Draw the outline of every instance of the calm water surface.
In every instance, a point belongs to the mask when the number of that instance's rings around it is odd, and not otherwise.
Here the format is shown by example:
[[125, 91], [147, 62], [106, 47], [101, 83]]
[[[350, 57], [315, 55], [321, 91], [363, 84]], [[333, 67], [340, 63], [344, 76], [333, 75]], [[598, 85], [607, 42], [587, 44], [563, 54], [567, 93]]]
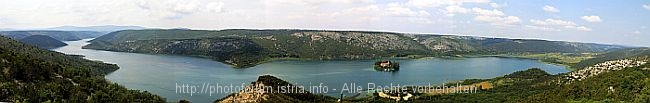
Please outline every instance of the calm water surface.
[[487, 57], [481, 58], [447, 59], [434, 58], [410, 60], [398, 60], [402, 69], [397, 72], [376, 72], [372, 67], [373, 61], [369, 60], [347, 61], [279, 61], [262, 64], [254, 67], [243, 69], [233, 69], [228, 65], [208, 59], [180, 56], [143, 54], [81, 49], [90, 39], [76, 41], [69, 41], [67, 46], [52, 50], [68, 54], [84, 55], [86, 59], [97, 60], [117, 64], [120, 69], [106, 76], [107, 79], [131, 89], [143, 90], [163, 96], [169, 101], [177, 101], [181, 99], [187, 99], [193, 102], [210, 102], [228, 95], [230, 93], [218, 93], [210, 94], [206, 93], [184, 94], [177, 91], [176, 85], [187, 84], [197, 86], [199, 92], [201, 84], [208, 83], [215, 87], [217, 82], [221, 86], [239, 85], [243, 83], [247, 85], [261, 75], [269, 74], [299, 85], [312, 86], [322, 83], [330, 89], [327, 95], [337, 96], [344, 83], [355, 83], [366, 88], [368, 83], [374, 83], [378, 86], [384, 86], [392, 84], [411, 85], [437, 85], [441, 83], [472, 78], [491, 78], [530, 68], [540, 68], [552, 74], [567, 72], [566, 67], [542, 63], [534, 60], [522, 59]]

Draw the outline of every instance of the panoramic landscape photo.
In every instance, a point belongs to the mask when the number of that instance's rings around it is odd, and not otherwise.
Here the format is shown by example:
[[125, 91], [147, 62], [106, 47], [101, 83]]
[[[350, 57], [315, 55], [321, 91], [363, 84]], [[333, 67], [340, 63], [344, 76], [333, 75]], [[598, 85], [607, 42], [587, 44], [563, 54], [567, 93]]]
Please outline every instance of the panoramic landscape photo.
[[337, 103], [393, 103], [397, 102], [436, 103], [607, 103], [613, 102], [650, 103], [650, 21], [650, 1], [643, 0], [399, 0], [0, 0], [0, 102], [19, 103], [134, 103]]

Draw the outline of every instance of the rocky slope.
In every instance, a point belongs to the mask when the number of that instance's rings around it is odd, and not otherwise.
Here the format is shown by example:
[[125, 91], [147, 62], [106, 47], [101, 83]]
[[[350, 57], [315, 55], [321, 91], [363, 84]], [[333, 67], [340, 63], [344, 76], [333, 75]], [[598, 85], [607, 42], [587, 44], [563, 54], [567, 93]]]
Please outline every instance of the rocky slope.
[[463, 36], [420, 34], [409, 34], [385, 32], [353, 31], [300, 30], [257, 30], [235, 29], [214, 31], [202, 30], [185, 30], [176, 29], [172, 30], [129, 30], [113, 32], [94, 39], [83, 48], [125, 52], [164, 54], [174, 54], [189, 55], [213, 58], [218, 61], [235, 65], [237, 67], [248, 67], [273, 58], [296, 58], [322, 60], [341, 59], [370, 59], [390, 57], [403, 57], [411, 55], [430, 56], [473, 54], [494, 54], [517, 53], [541, 53], [556, 52], [571, 53], [596, 52], [624, 48], [623, 46], [556, 41], [473, 37]]
[[319, 102], [335, 102], [333, 97], [326, 96], [320, 95], [315, 95], [307, 91], [303, 93], [281, 93], [277, 90], [267, 89], [267, 86], [272, 88], [279, 89], [276, 87], [283, 86], [294, 86], [294, 85], [273, 76], [268, 75], [264, 75], [259, 77], [256, 81], [251, 83], [249, 86], [246, 86], [243, 92], [235, 93], [221, 99], [215, 101], [215, 103], [296, 103]]

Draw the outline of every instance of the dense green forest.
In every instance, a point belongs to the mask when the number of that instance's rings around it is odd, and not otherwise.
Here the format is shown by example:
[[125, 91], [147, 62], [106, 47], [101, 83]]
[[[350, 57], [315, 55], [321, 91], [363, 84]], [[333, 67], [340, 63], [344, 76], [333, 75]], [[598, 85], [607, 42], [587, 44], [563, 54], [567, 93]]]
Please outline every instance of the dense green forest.
[[520, 39], [491, 38], [464, 36], [425, 34], [409, 34], [386, 32], [358, 31], [299, 30], [286, 29], [274, 30], [258, 30], [234, 29], [213, 31], [209, 30], [191, 30], [173, 29], [167, 30], [160, 29], [156, 30], [128, 30], [113, 32], [99, 37], [91, 41], [91, 43], [82, 48], [126, 52], [161, 54], [171, 54], [195, 56], [209, 58], [238, 67], [248, 67], [277, 58], [295, 58], [317, 60], [335, 60], [370, 59], [400, 57], [434, 56], [477, 55], [488, 55], [518, 53], [569, 53], [600, 52], [625, 48], [624, 46], [555, 41]]
[[102, 63], [98, 61], [92, 61], [84, 59], [78, 56], [71, 56], [59, 53], [36, 48], [5, 37], [0, 37], [0, 101], [27, 102], [164, 102], [164, 98], [144, 91], [134, 90], [129, 90], [122, 86], [108, 81], [104, 79], [104, 75], [117, 69], [116, 65]]
[[34, 59], [42, 60], [56, 63], [66, 67], [79, 69], [81, 68], [90, 69], [89, 72], [94, 75], [102, 75], [107, 74], [116, 70], [119, 68], [117, 65], [104, 63], [100, 61], [93, 61], [81, 58], [80, 56], [71, 55], [67, 55], [62, 53], [49, 51], [49, 50], [40, 49], [32, 46], [27, 45], [5, 37], [0, 37], [0, 48], [8, 51], [12, 51], [23, 54], [29, 56]]

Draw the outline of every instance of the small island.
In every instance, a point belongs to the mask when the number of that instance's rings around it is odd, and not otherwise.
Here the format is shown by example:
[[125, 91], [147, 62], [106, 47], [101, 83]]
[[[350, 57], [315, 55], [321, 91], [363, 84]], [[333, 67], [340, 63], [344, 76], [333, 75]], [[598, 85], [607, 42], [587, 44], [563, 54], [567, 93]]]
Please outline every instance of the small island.
[[391, 72], [400, 70], [399, 69], [399, 63], [397, 62], [395, 62], [387, 60], [383, 60], [381, 61], [375, 62], [374, 66], [375, 70], [382, 71]]

